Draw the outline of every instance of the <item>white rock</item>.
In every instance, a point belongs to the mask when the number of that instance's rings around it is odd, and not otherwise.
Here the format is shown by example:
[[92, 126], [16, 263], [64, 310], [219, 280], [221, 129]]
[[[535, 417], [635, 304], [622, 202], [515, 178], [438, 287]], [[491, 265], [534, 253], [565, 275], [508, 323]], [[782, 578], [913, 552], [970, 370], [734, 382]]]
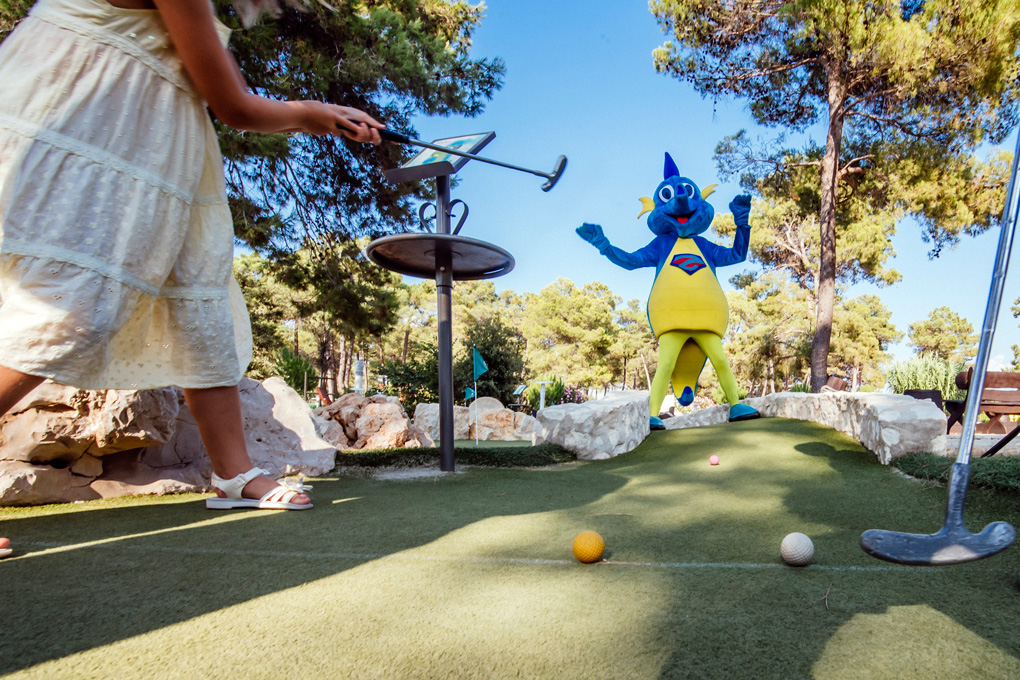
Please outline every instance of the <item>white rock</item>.
[[[540, 410], [534, 427], [533, 444], [539, 444], [548, 442], [557, 444], [574, 453], [581, 460], [597, 460], [613, 457], [632, 450], [638, 446], [649, 433], [648, 391], [612, 391], [604, 398], [580, 404], [564, 404]], [[612, 440], [607, 437], [607, 432], [615, 435]]]

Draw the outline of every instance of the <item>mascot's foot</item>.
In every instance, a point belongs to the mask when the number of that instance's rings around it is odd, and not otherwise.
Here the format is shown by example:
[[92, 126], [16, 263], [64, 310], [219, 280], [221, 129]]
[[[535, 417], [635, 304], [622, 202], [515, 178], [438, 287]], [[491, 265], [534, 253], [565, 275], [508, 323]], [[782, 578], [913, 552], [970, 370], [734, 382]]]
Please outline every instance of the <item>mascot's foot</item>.
[[732, 406], [729, 412], [729, 422], [735, 422], [756, 419], [761, 417], [760, 413], [753, 408], [744, 404], [737, 404]]
[[650, 417], [650, 430], [664, 430], [666, 429], [660, 418], [652, 416], [654, 417]]
[[685, 386], [679, 398], [678, 399], [678, 403], [682, 406], [687, 406], [694, 402], [694, 392], [690, 386]]

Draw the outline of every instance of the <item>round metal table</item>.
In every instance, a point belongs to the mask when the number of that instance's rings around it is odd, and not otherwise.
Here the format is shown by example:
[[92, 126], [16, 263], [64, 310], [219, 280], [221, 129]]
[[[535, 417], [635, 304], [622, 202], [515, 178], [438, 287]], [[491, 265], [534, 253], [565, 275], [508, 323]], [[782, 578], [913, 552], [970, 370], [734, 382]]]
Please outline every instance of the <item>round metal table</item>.
[[428, 233], [408, 233], [387, 236], [372, 241], [366, 248], [366, 254], [370, 260], [383, 267], [401, 274], [421, 278], [434, 278], [449, 267], [453, 280], [478, 280], [499, 277], [512, 271], [516, 261], [507, 251], [493, 244], [457, 235]]

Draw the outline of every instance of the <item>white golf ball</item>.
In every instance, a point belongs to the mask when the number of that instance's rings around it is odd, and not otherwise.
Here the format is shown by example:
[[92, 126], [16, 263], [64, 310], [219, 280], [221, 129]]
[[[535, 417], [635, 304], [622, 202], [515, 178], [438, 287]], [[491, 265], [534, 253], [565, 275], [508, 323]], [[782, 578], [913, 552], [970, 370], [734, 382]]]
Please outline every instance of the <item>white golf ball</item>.
[[797, 532], [788, 534], [783, 540], [780, 549], [782, 558], [785, 563], [792, 566], [805, 566], [811, 563], [814, 553], [814, 547], [812, 541], [807, 535]]

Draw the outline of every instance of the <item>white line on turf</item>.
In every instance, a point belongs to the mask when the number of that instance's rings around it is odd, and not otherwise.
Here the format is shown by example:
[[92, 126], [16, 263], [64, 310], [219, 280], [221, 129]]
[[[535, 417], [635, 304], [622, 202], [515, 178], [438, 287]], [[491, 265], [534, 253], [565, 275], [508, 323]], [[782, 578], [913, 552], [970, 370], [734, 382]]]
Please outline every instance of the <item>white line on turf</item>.
[[[460, 555], [421, 555], [412, 551], [386, 554], [329, 552], [325, 551], [283, 551], [148, 545], [129, 545], [122, 542], [96, 542], [84, 545], [71, 543], [28, 541], [19, 541], [19, 545], [39, 547], [43, 549], [23, 557], [37, 557], [86, 547], [143, 552], [156, 552], [182, 554], [234, 556], [291, 559], [330, 559], [363, 562], [387, 559], [393, 560], [540, 566], [555, 566], [578, 565], [576, 560], [498, 557], [483, 557]], [[845, 572], [880, 572], [910, 570], [930, 570], [934, 567], [910, 567], [899, 565], [824, 565], [814, 564], [803, 567], [791, 567], [777, 563], [710, 563], [688, 562], [627, 562], [604, 560], [593, 566], [645, 568], [671, 570], [718, 569], [754, 570], [769, 569], [784, 569]]]

